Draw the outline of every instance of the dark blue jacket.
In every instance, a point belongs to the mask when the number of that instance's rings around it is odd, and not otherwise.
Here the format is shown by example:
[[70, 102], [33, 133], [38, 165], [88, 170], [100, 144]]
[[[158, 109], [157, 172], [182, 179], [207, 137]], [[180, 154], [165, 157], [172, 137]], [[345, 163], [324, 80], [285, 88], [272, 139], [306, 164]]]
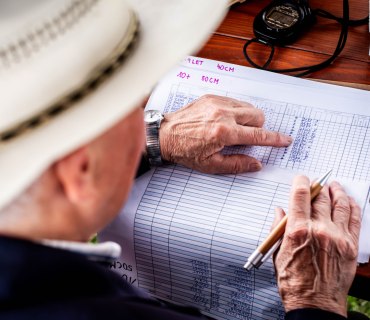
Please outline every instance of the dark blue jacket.
[[[206, 319], [197, 309], [169, 304], [165, 304], [151, 298], [144, 292], [130, 285], [106, 267], [98, 263], [90, 261], [88, 256], [68, 251], [53, 248], [27, 241], [6, 237], [0, 237], [0, 319], [66, 319], [70, 320], [77, 319], [162, 319], [185, 320]], [[327, 319], [344, 319], [337, 315], [319, 310], [301, 309], [287, 314], [286, 319]]]

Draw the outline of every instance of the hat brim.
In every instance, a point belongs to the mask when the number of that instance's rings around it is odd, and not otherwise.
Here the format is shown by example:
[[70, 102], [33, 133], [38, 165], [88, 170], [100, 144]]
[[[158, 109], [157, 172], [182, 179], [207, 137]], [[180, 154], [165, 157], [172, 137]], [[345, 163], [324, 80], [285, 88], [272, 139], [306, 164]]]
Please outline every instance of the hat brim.
[[132, 111], [141, 99], [150, 92], [155, 84], [163, 74], [188, 54], [192, 53], [199, 48], [222, 19], [227, 5], [225, 0], [162, 0], [158, 1], [148, 0], [130, 0], [129, 2], [138, 15], [140, 23], [140, 35], [134, 51], [120, 69], [95, 92], [81, 100], [76, 107], [61, 115], [39, 128], [32, 130], [8, 143], [0, 146], [0, 209], [13, 199], [30, 184], [47, 168], [58, 159], [98, 136]]

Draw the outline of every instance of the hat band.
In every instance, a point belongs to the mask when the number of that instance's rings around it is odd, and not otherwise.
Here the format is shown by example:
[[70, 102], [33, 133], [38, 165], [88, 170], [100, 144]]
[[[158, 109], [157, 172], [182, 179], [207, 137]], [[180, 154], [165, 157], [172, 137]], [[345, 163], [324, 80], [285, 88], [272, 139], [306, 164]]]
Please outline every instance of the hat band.
[[39, 113], [23, 121], [0, 133], [0, 144], [8, 142], [31, 130], [36, 128], [48, 122], [57, 116], [72, 108], [74, 106], [81, 100], [96, 89], [116, 72], [122, 65], [131, 52], [138, 37], [139, 29], [139, 22], [135, 13], [131, 11], [128, 29], [125, 35], [115, 49], [113, 53], [96, 68], [94, 70], [80, 86], [61, 98], [56, 102]]

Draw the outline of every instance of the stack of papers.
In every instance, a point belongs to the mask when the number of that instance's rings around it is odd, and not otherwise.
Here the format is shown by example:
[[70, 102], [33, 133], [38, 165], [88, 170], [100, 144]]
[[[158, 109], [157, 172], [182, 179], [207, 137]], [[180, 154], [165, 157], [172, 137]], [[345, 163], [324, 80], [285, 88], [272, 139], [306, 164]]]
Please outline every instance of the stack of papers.
[[272, 261], [265, 264], [258, 270], [246, 271], [243, 266], [249, 256], [268, 234], [277, 205], [287, 209], [291, 181], [296, 174], [305, 174], [314, 179], [333, 168], [332, 179], [339, 180], [362, 207], [362, 228], [361, 232], [359, 262], [368, 262], [370, 253], [370, 159], [370, 92], [313, 82], [225, 63], [194, 57], [187, 57], [178, 67], [174, 69], [159, 83], [148, 103], [147, 109], [158, 109], [164, 112], [173, 112], [205, 94], [214, 94], [231, 97], [251, 103], [265, 112], [266, 118], [265, 128], [291, 135], [295, 139], [290, 147], [284, 148], [237, 146], [224, 149], [225, 153], [244, 153], [259, 159], [264, 165], [262, 172], [233, 175], [207, 175], [176, 165], [161, 167], [152, 170], [137, 180], [129, 200], [117, 219], [100, 236], [100, 240], [115, 240], [123, 246], [122, 258], [111, 266], [126, 280], [149, 291], [156, 297], [173, 302], [193, 305], [201, 309], [205, 314], [217, 319], [284, 319], [284, 314], [277, 288]]

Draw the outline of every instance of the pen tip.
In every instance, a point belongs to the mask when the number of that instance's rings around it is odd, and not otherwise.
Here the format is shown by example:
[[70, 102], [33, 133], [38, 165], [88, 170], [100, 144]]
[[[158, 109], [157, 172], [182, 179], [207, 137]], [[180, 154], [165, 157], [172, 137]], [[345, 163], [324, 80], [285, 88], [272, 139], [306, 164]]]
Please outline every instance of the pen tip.
[[247, 261], [244, 266], [244, 268], [248, 271], [250, 271], [252, 269], [253, 265], [250, 261]]
[[319, 181], [320, 181], [320, 185], [324, 186], [328, 180], [333, 170], [334, 169], [331, 169], [323, 175]]

